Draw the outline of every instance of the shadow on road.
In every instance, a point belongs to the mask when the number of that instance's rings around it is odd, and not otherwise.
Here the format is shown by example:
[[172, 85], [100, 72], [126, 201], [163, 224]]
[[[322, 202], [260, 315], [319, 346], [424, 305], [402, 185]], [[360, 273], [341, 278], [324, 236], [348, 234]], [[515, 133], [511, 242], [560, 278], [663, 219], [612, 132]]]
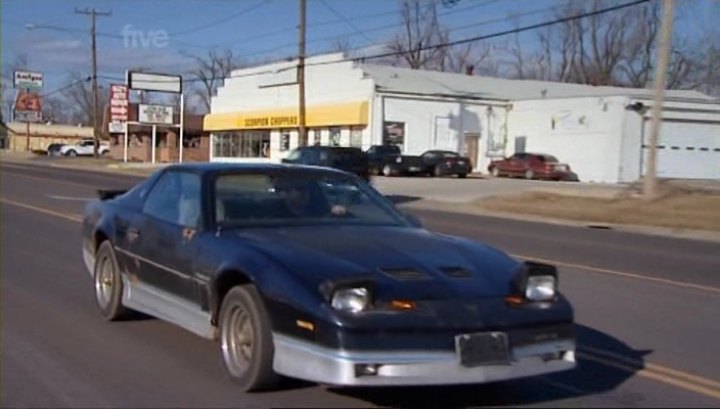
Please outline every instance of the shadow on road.
[[421, 200], [424, 198], [416, 196], [398, 195], [393, 194], [384, 196], [396, 205], [400, 204], [412, 202]]
[[[584, 354], [579, 354], [577, 368], [571, 371], [549, 375], [512, 381], [475, 385], [431, 387], [359, 388], [329, 388], [331, 392], [363, 400], [372, 405], [403, 408], [465, 408], [463, 407], [532, 404], [575, 398], [611, 391], [618, 387], [644, 366], [644, 357], [649, 352], [635, 350], [619, 340], [609, 335], [582, 325], [577, 325], [578, 346], [581, 351], [586, 347], [610, 352], [623, 358], [638, 362], [636, 371], [625, 371], [586, 359]], [[625, 402], [631, 407], [634, 402]]]

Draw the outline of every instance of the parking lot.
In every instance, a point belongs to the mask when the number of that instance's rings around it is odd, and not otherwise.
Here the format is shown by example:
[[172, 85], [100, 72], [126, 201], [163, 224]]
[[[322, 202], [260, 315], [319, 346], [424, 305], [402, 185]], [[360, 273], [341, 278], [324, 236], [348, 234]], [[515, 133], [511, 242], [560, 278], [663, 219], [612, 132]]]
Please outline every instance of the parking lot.
[[465, 203], [492, 196], [514, 194], [537, 190], [549, 191], [586, 196], [597, 196], [606, 197], [614, 195], [623, 189], [622, 185], [584, 183], [580, 182], [561, 182], [503, 178], [495, 178], [483, 175], [461, 179], [450, 177], [439, 178], [425, 177], [374, 177], [372, 182], [374, 186], [384, 193], [406, 197], [417, 200], [421, 199], [440, 202]]

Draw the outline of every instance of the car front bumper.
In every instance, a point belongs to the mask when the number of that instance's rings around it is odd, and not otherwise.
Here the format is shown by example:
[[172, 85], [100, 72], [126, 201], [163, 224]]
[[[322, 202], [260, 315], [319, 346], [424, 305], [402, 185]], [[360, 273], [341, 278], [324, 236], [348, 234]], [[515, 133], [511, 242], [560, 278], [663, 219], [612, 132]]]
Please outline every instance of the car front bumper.
[[348, 386], [376, 386], [474, 384], [506, 380], [534, 376], [571, 369], [575, 367], [575, 342], [571, 340], [559, 340], [513, 348], [511, 352], [511, 360], [509, 364], [468, 367], [461, 365], [457, 353], [450, 351], [378, 351], [366, 352], [346, 351], [327, 348], [275, 333], [274, 338], [275, 355], [273, 366], [275, 371], [284, 375], [324, 384]]

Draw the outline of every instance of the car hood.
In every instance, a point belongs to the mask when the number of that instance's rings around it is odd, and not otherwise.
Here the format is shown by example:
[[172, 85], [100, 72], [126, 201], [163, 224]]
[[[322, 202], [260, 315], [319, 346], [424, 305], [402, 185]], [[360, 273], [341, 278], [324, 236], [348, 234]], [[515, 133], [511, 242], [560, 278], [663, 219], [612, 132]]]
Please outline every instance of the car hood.
[[519, 267], [519, 262], [493, 248], [467, 240], [433, 233], [418, 228], [332, 226], [328, 227], [305, 227], [244, 229], [235, 233], [235, 238], [263, 253], [280, 266], [286, 269], [310, 286], [317, 287], [326, 281], [368, 277], [377, 283], [376, 294], [380, 297], [406, 297], [414, 299], [445, 299], [449, 297], [493, 297], [508, 294], [512, 274]]

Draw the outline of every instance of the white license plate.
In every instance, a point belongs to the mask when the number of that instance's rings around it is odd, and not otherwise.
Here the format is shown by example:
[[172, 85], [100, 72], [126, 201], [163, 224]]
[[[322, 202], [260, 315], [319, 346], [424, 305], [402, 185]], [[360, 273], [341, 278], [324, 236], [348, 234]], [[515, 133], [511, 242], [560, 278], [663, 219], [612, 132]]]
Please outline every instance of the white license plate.
[[415, 171], [419, 171], [422, 169], [419, 167], [410, 167], [409, 170], [415, 172]]
[[564, 166], [560, 165], [562, 166], [557, 166], [556, 165], [555, 170], [560, 171], [565, 171], [567, 170], [566, 166]]
[[458, 165], [465, 165], [465, 161], [458, 161], [458, 163], [457, 161]]

